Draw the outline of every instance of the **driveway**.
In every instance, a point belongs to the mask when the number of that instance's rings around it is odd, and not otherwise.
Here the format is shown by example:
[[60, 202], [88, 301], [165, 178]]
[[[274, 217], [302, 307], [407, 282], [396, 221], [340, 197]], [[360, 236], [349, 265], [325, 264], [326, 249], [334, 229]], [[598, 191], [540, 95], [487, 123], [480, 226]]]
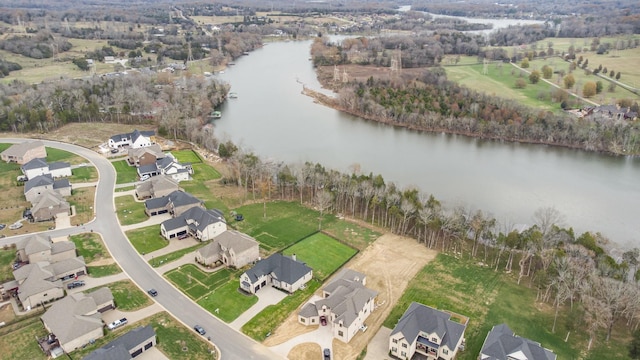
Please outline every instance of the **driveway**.
[[278, 303], [288, 295], [272, 287], [267, 287], [259, 290], [256, 295], [257, 295], [259, 299], [258, 302], [242, 314], [235, 320], [228, 325], [232, 328], [239, 331], [242, 326], [261, 311], [269, 305], [273, 305]]
[[367, 353], [364, 360], [381, 360], [392, 359], [387, 355], [389, 352], [389, 337], [391, 333], [392, 329], [387, 328], [382, 325], [367, 347]]

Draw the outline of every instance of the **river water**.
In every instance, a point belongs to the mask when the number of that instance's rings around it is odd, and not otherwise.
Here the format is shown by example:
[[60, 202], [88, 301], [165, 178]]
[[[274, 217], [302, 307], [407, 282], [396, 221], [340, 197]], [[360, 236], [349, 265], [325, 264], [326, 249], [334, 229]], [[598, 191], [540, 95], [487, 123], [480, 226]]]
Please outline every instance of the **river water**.
[[242, 58], [217, 77], [229, 83], [238, 96], [222, 106], [223, 117], [214, 122], [216, 136], [223, 139], [229, 139], [265, 158], [291, 163], [316, 162], [333, 169], [348, 172], [352, 164], [358, 164], [364, 173], [381, 174], [387, 182], [392, 181], [401, 187], [415, 186], [425, 193], [430, 193], [449, 206], [461, 205], [491, 213], [501, 222], [507, 224], [532, 224], [534, 211], [544, 207], [554, 207], [566, 217], [565, 226], [571, 226], [579, 233], [587, 230], [598, 231], [624, 247], [640, 246], [637, 226], [640, 213], [640, 159], [617, 157], [553, 147], [480, 140], [461, 136], [422, 133], [378, 124], [347, 115], [315, 103], [301, 92], [303, 83], [314, 89], [320, 88], [309, 58], [310, 41], [272, 43]]

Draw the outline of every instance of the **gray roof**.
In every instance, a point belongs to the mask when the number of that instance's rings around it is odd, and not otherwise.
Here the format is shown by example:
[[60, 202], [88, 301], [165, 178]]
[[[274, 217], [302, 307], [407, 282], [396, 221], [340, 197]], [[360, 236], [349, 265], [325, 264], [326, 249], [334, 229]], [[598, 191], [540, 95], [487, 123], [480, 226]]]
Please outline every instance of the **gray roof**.
[[103, 304], [107, 302], [111, 301], [114, 299], [113, 295], [111, 291], [108, 287], [103, 287], [91, 292], [86, 295], [92, 298], [93, 298], [96, 304]]
[[58, 189], [71, 187], [71, 185], [68, 179], [64, 178], [65, 179], [58, 179], [54, 181], [53, 185], [53, 189]]
[[162, 225], [166, 231], [172, 231], [179, 228], [187, 226], [187, 224], [182, 216], [179, 217], [170, 219], [168, 219], [161, 223], [161, 227]]
[[159, 171], [155, 163], [152, 164], [144, 165], [138, 167], [137, 171], [139, 175], [142, 175], [155, 172]]
[[35, 253], [50, 250], [52, 245], [51, 241], [49, 237], [46, 238], [37, 234], [35, 234], [28, 237], [17, 243], [17, 250], [24, 250], [26, 255], [34, 254]]
[[202, 231], [207, 227], [212, 224], [219, 222], [227, 223], [221, 211], [217, 209], [204, 209], [200, 207], [192, 207], [183, 213], [179, 218], [182, 218], [193, 230]]
[[145, 208], [148, 209], [154, 209], [163, 208], [167, 206], [168, 204], [168, 200], [167, 196], [157, 198], [153, 198], [145, 200]]
[[57, 337], [61, 344], [64, 344], [98, 328], [103, 328], [102, 315], [97, 310], [97, 305], [94, 299], [81, 293], [75, 293], [64, 298], [52, 304], [48, 310], [41, 317], [42, 321], [46, 324], [53, 334]]
[[55, 170], [64, 168], [68, 168], [70, 167], [70, 163], [66, 162], [53, 162], [48, 164], [49, 170]]
[[48, 270], [52, 273], [54, 277], [56, 277], [62, 274], [68, 273], [70, 271], [74, 271], [77, 269], [85, 267], [85, 262], [83, 256], [77, 256], [79, 257], [65, 259], [51, 264], [44, 268]]
[[129, 133], [114, 135], [110, 138], [115, 142], [119, 142], [123, 140], [124, 139], [134, 142], [136, 141], [138, 137], [143, 136], [150, 137], [155, 135], [155, 131], [138, 131], [137, 129], [130, 133]]
[[41, 141], [30, 141], [12, 145], [1, 153], [10, 156], [22, 156], [28, 151], [40, 147], [44, 147], [44, 143]]
[[134, 329], [117, 338], [104, 346], [94, 351], [82, 359], [85, 360], [120, 360], [131, 359], [130, 351], [141, 345], [145, 341], [156, 336], [154, 329], [149, 325]]
[[198, 204], [202, 203], [202, 201], [189, 193], [180, 190], [176, 190], [168, 195], [161, 197], [157, 198], [149, 199], [145, 201], [145, 207], [148, 209], [155, 209], [165, 207], [172, 203], [176, 207], [193, 204]]
[[329, 296], [315, 302], [316, 308], [321, 308], [325, 305], [330, 308], [332, 313], [336, 315], [335, 323], [342, 321], [343, 325], [349, 327], [357, 317], [366, 304], [377, 296], [378, 292], [374, 290], [366, 288], [362, 283], [365, 276], [361, 273], [349, 269], [345, 269], [339, 273], [337, 278], [325, 287], [323, 291], [329, 293]]
[[58, 193], [53, 190], [47, 190], [42, 193], [36, 198], [32, 202], [32, 207], [31, 212], [34, 217], [39, 216], [38, 214], [41, 210], [45, 210], [45, 215], [47, 211], [52, 218], [54, 215], [63, 211], [68, 211], [70, 208], [70, 204]]
[[76, 246], [74, 242], [65, 240], [63, 241], [53, 242], [51, 245], [51, 251], [52, 255], [76, 249]]
[[312, 303], [307, 303], [307, 304], [303, 306], [299, 313], [300, 316], [308, 318], [309, 317], [318, 316], [318, 314], [317, 307]]
[[139, 148], [130, 148], [128, 151], [128, 156], [133, 157], [139, 157], [146, 153], [152, 154], [153, 155], [157, 158], [161, 158], [165, 156], [159, 144], [152, 144], [152, 145]]
[[27, 170], [31, 170], [36, 169], [45, 168], [49, 166], [45, 159], [43, 158], [35, 158], [21, 166], [22, 171]]
[[214, 238], [212, 242], [205, 246], [197, 250], [205, 259], [213, 255], [218, 254], [224, 251], [223, 249], [233, 249], [235, 253], [239, 254], [251, 248], [259, 245], [259, 243], [253, 238], [243, 233], [233, 230], [228, 230]]
[[441, 346], [445, 345], [450, 349], [455, 349], [467, 326], [450, 320], [450, 315], [446, 313], [416, 302], [412, 302], [410, 306], [404, 313], [391, 333], [392, 336], [400, 331], [409, 342], [415, 342], [419, 333], [422, 332], [430, 334], [435, 333], [441, 338]]
[[[18, 296], [21, 302], [26, 301], [28, 297], [50, 289], [58, 288], [62, 288], [62, 282], [59, 280], [52, 280], [53, 275], [50, 269], [47, 268], [48, 262], [38, 262], [40, 263], [26, 265], [14, 272], [17, 281], [25, 280], [19, 284], [18, 292]], [[19, 276], [15, 274], [23, 269]]]
[[543, 348], [539, 343], [515, 335], [511, 329], [505, 324], [501, 324], [493, 327], [487, 336], [483, 345], [480, 356], [480, 360], [503, 360], [509, 357], [520, 358], [523, 356], [528, 360], [556, 360], [556, 355], [551, 350]]
[[293, 284], [313, 270], [304, 263], [293, 259], [280, 253], [275, 253], [265, 259], [261, 260], [254, 266], [246, 272], [251, 282], [254, 283], [258, 281], [262, 276], [273, 273], [277, 279], [288, 284]]
[[[54, 183], [53, 177], [49, 174], [45, 174], [43, 175], [39, 175], [27, 181], [24, 186], [24, 192], [25, 194], [29, 191], [34, 188], [46, 186], [51, 185], [55, 184]], [[68, 184], [68, 179], [67, 182]]]

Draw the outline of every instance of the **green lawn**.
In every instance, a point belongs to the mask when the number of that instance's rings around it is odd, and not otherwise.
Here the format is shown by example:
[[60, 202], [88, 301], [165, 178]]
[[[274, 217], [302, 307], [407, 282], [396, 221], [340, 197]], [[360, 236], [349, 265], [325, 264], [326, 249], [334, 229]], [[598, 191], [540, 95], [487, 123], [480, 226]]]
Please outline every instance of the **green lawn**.
[[[205, 339], [194, 332], [193, 329], [186, 327], [166, 312], [161, 312], [133, 324], [126, 325], [131, 328], [141, 326], [151, 325], [156, 332], [157, 340], [157, 347], [167, 358], [172, 359], [209, 360], [217, 358], [211, 354], [213, 347]], [[103, 338], [97, 339], [95, 343], [87, 346], [86, 348], [77, 350], [71, 353], [71, 358], [76, 359], [82, 359], [91, 352], [105, 345], [124, 333], [119, 331], [117, 332], [108, 332]], [[11, 357], [17, 359], [29, 359], [32, 357]]]
[[18, 322], [12, 325], [5, 327], [0, 330], [0, 349], [3, 349], [1, 357], [4, 359], [48, 359], [40, 348], [35, 337], [45, 337], [47, 333], [38, 315]]
[[76, 246], [77, 254], [84, 257], [86, 263], [88, 264], [94, 261], [106, 258], [110, 258], [110, 255], [105, 247], [99, 234], [95, 233], [82, 233], [75, 235], [71, 235], [70, 239]]
[[[296, 202], [275, 201], [267, 203], [267, 217], [263, 217], [263, 204], [261, 203], [246, 205], [236, 209], [237, 212], [243, 214], [245, 221], [233, 223], [238, 230], [256, 238], [267, 251], [274, 252], [281, 250], [289, 246], [295, 242], [317, 231], [319, 213], [315, 211], [302, 206]], [[327, 225], [332, 222], [336, 221], [336, 216], [324, 215], [323, 225]]]
[[303, 303], [308, 300], [321, 285], [318, 280], [312, 279], [307, 285], [305, 289], [299, 290], [293, 294], [286, 297], [276, 305], [269, 305], [249, 321], [242, 327], [241, 331], [255, 340], [260, 342], [266, 339], [268, 333], [273, 331], [293, 312]]
[[343, 220], [339, 220], [326, 223], [323, 223], [323, 231], [359, 250], [363, 250], [370, 244], [383, 234], [374, 230]]
[[137, 168], [133, 166], [129, 166], [128, 162], [125, 160], [120, 160], [116, 161], [113, 161], [112, 164], [116, 170], [117, 174], [116, 184], [128, 183], [137, 181], [138, 177]]
[[167, 254], [157, 257], [150, 259], [149, 264], [153, 267], [158, 267], [166, 264], [170, 262], [175, 261], [181, 258], [187, 254], [195, 251], [201, 247], [205, 246], [205, 243], [200, 243], [200, 244], [187, 248], [183, 249]]
[[322, 281], [332, 274], [357, 253], [357, 250], [344, 244], [329, 236], [322, 233], [318, 232], [283, 250], [284, 255], [296, 254], [297, 258], [302, 261], [312, 268], [314, 276]]
[[[585, 333], [574, 326], [569, 342], [563, 341], [572, 325], [568, 310], [560, 315], [556, 333], [551, 333], [553, 318], [552, 304], [536, 302], [536, 291], [524, 285], [517, 285], [513, 278], [492, 269], [480, 267], [473, 262], [460, 260], [441, 253], [413, 279], [399, 301], [385, 321], [383, 325], [392, 329], [413, 300], [441, 310], [448, 310], [470, 317], [465, 336], [467, 345], [465, 351], [459, 355], [459, 359], [475, 360], [487, 334], [494, 325], [505, 323], [518, 335], [532, 339], [553, 350], [560, 359], [574, 359], [579, 350], [585, 348], [588, 340]], [[604, 358], [626, 359], [626, 344], [617, 343], [617, 350], [607, 353], [601, 350], [603, 337], [595, 345], [595, 349], [585, 358], [598, 359], [594, 354], [608, 354]]]
[[182, 163], [186, 162], [194, 164], [198, 163], [202, 163], [202, 159], [200, 157], [195, 151], [191, 150], [180, 150], [176, 151], [171, 151], [171, 154], [174, 155], [177, 160]]
[[137, 202], [133, 195], [125, 195], [123, 196], [119, 196], [115, 198], [116, 211], [119, 221], [121, 225], [130, 225], [139, 223], [148, 219], [149, 218], [145, 212], [145, 207], [144, 202]]
[[257, 295], [249, 295], [239, 290], [239, 280], [235, 279], [226, 283], [200, 299], [197, 303], [222, 320], [226, 322], [230, 322], [234, 320], [258, 301]]
[[12, 264], [17, 258], [16, 254], [16, 250], [9, 247], [5, 249], [0, 250], [0, 284], [14, 279], [13, 275]]
[[257, 297], [253, 295], [249, 296], [239, 291], [239, 282], [238, 278], [241, 272], [224, 269], [212, 273], [204, 272], [199, 269], [195, 265], [189, 264], [168, 272], [164, 275], [184, 293], [210, 312], [214, 315], [227, 322], [233, 321], [241, 314], [258, 301]]
[[115, 192], [124, 192], [132, 190], [135, 190], [135, 186], [123, 186], [125, 187], [120, 187], [115, 189]]
[[91, 266], [87, 266], [88, 275], [95, 278], [103, 277], [120, 273], [122, 271], [117, 264], [108, 264], [110, 265]]
[[[152, 304], [152, 300], [134, 284], [129, 280], [123, 280], [115, 282], [106, 285], [112, 292], [116, 306], [119, 310], [126, 311], [133, 311], [141, 309]], [[89, 293], [98, 289], [90, 289], [84, 293]]]
[[73, 165], [76, 164], [85, 163], [89, 162], [85, 158], [70, 152], [55, 148], [46, 147], [47, 158], [46, 159], [49, 163], [53, 162], [57, 162], [61, 161], [68, 162]]
[[144, 255], [160, 249], [169, 245], [169, 242], [160, 235], [160, 229], [159, 224], [145, 227], [126, 231], [126, 235], [136, 250], [140, 253]]
[[192, 165], [194, 172], [193, 177], [193, 181], [199, 182], [211, 180], [215, 180], [221, 178], [220, 173], [214, 168], [207, 164], [201, 163], [195, 163]]
[[96, 169], [92, 166], [86, 166], [82, 167], [76, 168], [72, 170], [72, 175], [68, 178], [71, 183], [82, 182], [94, 182], [98, 180], [98, 173]]

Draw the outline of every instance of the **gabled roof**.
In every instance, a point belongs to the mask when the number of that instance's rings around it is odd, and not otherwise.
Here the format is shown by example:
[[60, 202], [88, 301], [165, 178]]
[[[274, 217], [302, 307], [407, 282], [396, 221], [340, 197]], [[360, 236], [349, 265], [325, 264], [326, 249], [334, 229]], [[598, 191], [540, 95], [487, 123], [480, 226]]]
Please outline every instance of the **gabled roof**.
[[261, 277], [272, 273], [279, 280], [288, 284], [293, 284], [313, 270], [304, 263], [293, 259], [280, 253], [275, 253], [265, 259], [261, 260], [254, 266], [250, 269], [246, 271], [251, 283], [256, 283]]
[[23, 171], [36, 169], [45, 168], [49, 167], [48, 162], [47, 164], [46, 159], [42, 158], [34, 158], [20, 167]]
[[414, 342], [420, 332], [431, 334], [436, 333], [441, 340], [441, 346], [445, 345], [450, 349], [455, 349], [465, 330], [466, 326], [450, 320], [450, 315], [446, 313], [416, 302], [412, 302], [410, 306], [405, 312], [398, 322], [396, 326], [391, 332], [391, 336], [397, 333], [402, 333], [408, 341]]
[[134, 349], [145, 341], [156, 335], [154, 329], [149, 325], [134, 329], [117, 338], [104, 346], [94, 351], [82, 359], [85, 360], [122, 360], [131, 359], [130, 351]]
[[53, 163], [49, 163], [48, 166], [50, 171], [55, 170], [66, 168], [68, 168], [70, 167], [70, 163], [66, 162], [51, 162]]
[[44, 143], [41, 141], [28, 141], [30, 142], [25, 142], [13, 145], [8, 148], [1, 153], [4, 155], [18, 157], [22, 156], [28, 151], [40, 147], [44, 147]]
[[64, 298], [52, 304], [50, 308], [41, 317], [42, 320], [63, 345], [64, 344], [98, 328], [103, 328], [102, 315], [97, 311], [97, 304], [93, 298], [86, 296], [82, 293], [75, 293]]
[[[53, 276], [52, 272], [46, 267], [50, 264], [47, 262], [37, 262], [39, 263], [26, 265], [14, 272], [14, 276], [19, 283], [18, 296], [21, 302], [25, 301], [31, 296], [50, 289], [58, 288], [62, 288], [62, 282], [59, 280], [51, 280]], [[18, 270], [24, 270], [21, 272]], [[21, 283], [19, 282], [25, 280]]]
[[120, 142], [124, 139], [130, 141], [135, 142], [139, 136], [141, 136], [150, 137], [155, 135], [155, 131], [138, 131], [137, 129], [133, 131], [134, 132], [115, 135], [114, 134], [111, 138], [112, 141], [116, 142]]
[[203, 203], [202, 201], [189, 193], [180, 190], [176, 190], [168, 195], [161, 197], [157, 198], [149, 199], [145, 201], [145, 207], [148, 209], [154, 209], [168, 206], [169, 204], [173, 204], [174, 207], [178, 207], [186, 205], [197, 204]]
[[39, 175], [27, 181], [24, 186], [24, 192], [25, 194], [34, 188], [53, 185], [54, 183], [53, 177], [49, 174], [45, 174], [43, 175]]
[[147, 173], [157, 172], [159, 170], [158, 169], [155, 163], [151, 163], [153, 164], [143, 165], [139, 166], [137, 172], [139, 173], [137, 174], [143, 175]]
[[83, 256], [77, 256], [79, 257], [70, 258], [55, 262], [45, 267], [45, 269], [50, 271], [54, 277], [58, 277], [59, 275], [64, 274], [82, 267], [85, 267], [85, 262]]
[[506, 324], [501, 324], [493, 327], [487, 336], [483, 345], [480, 356], [480, 360], [500, 360], [509, 358], [513, 358], [531, 360], [556, 360], [556, 355], [551, 350], [544, 348], [538, 343], [528, 339], [517, 336], [513, 332]]
[[68, 179], [64, 178], [65, 179], [58, 179], [54, 181], [53, 185], [53, 189], [58, 189], [71, 187], [71, 185]]
[[220, 222], [227, 223], [221, 211], [216, 209], [211, 209], [207, 210], [197, 206], [191, 208], [186, 211], [179, 217], [185, 220], [184, 221], [188, 223], [191, 228], [198, 231], [202, 231], [212, 224]]
[[162, 158], [166, 155], [162, 152], [162, 148], [157, 144], [151, 144], [153, 145], [137, 148], [129, 148], [128, 151], [128, 156], [133, 157], [140, 157], [146, 153], [153, 155], [157, 158]]
[[109, 301], [112, 301], [114, 298], [110, 289], [106, 287], [103, 287], [91, 292], [87, 294], [87, 296], [93, 298], [96, 304], [103, 304]]
[[56, 208], [69, 209], [70, 207], [69, 203], [58, 193], [52, 190], [45, 191], [32, 201], [32, 207], [31, 211], [34, 215], [43, 209]]
[[51, 251], [52, 255], [76, 249], [76, 246], [74, 242], [64, 240], [66, 241], [61, 241], [53, 242], [51, 245]]
[[24, 249], [26, 256], [36, 253], [44, 251], [51, 250], [52, 244], [50, 237], [46, 238], [37, 234], [35, 234], [25, 238], [21, 241], [16, 244], [16, 247], [19, 251]]
[[259, 243], [253, 238], [243, 233], [233, 230], [226, 230], [221, 234], [214, 238], [212, 242], [204, 247], [203, 247], [196, 251], [202, 255], [205, 259], [213, 255], [223, 252], [222, 248], [228, 249], [232, 249], [238, 254], [243, 252], [255, 246], [259, 246]]
[[179, 217], [170, 219], [168, 219], [161, 223], [161, 225], [165, 230], [170, 232], [176, 229], [187, 226], [187, 224], [182, 216]]
[[342, 321], [343, 325], [348, 327], [357, 319], [360, 312], [366, 304], [377, 296], [378, 292], [374, 290], [366, 288], [362, 283], [365, 276], [361, 273], [348, 269], [344, 269], [337, 278], [325, 287], [323, 291], [329, 293], [329, 296], [315, 302], [316, 308], [321, 308], [326, 305], [336, 317], [335, 323]]

